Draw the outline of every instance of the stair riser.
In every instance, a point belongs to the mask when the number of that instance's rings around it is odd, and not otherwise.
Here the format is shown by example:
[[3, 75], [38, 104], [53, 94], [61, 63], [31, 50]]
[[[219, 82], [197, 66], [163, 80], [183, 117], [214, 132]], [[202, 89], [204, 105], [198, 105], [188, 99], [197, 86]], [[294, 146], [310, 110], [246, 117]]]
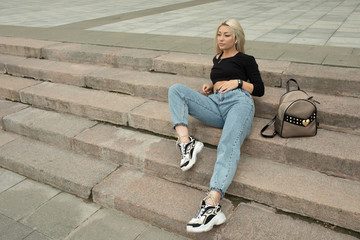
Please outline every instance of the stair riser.
[[[100, 121], [104, 121], [120, 125], [133, 127], [169, 136], [175, 136], [170, 119], [166, 103], [163, 103], [164, 107], [155, 104], [151, 107], [151, 102], [143, 104], [139, 107], [130, 111], [119, 112], [110, 110], [106, 110], [100, 107], [96, 108], [85, 103], [73, 102], [69, 102], [64, 99], [51, 99], [34, 94], [22, 92], [21, 97], [23, 102], [42, 108], [48, 108], [56, 111], [68, 113], [83, 117]], [[252, 135], [246, 140], [242, 149], [244, 153], [248, 153], [254, 156], [267, 158], [290, 164], [294, 164], [298, 166], [308, 168], [322, 172], [329, 173], [339, 176], [345, 176], [354, 179], [360, 180], [358, 172], [360, 161], [338, 157], [330, 157], [325, 153], [307, 152], [305, 160], [302, 157], [304, 153], [299, 149], [287, 146], [279, 141], [277, 146], [274, 142], [266, 143], [266, 139], [259, 137], [259, 133], [255, 132], [260, 130], [264, 124], [254, 124]], [[221, 130], [199, 125], [197, 120], [190, 119], [190, 131], [195, 134], [198, 139], [205, 142], [217, 146], [221, 135]]]
[[[113, 131], [111, 127], [107, 128], [104, 126], [102, 130], [90, 129], [86, 132], [80, 134], [80, 129], [73, 132], [68, 131], [67, 136], [53, 132], [51, 128], [46, 130], [36, 127], [31, 123], [26, 124], [26, 119], [17, 119], [11, 116], [3, 118], [4, 129], [39, 140], [57, 145], [67, 149], [73, 149], [79, 152], [89, 154], [106, 161], [112, 161], [117, 164], [125, 164], [134, 165], [142, 169], [156, 170], [152, 168], [152, 161], [147, 162], [145, 151], [151, 147], [129, 151], [127, 148], [116, 146], [128, 146], [134, 144], [131, 142], [123, 142], [119, 140], [114, 146], [99, 145], [99, 142], [86, 142], [90, 139], [96, 138], [97, 135], [101, 135], [105, 131], [110, 135]], [[253, 133], [245, 142], [242, 148], [243, 153], [251, 154], [253, 157], [257, 157], [271, 159], [283, 163], [290, 164], [338, 176], [359, 180], [358, 169], [360, 169], [360, 163], [351, 160], [314, 152], [305, 151], [300, 148], [296, 148], [296, 143], [291, 146], [286, 146], [284, 142], [279, 142], [279, 144], [267, 143], [262, 139], [258, 139]], [[82, 121], [72, 125], [82, 125], [92, 127], [96, 123], [86, 120]], [[61, 116], [48, 118], [46, 122], [50, 125], [56, 119], [60, 122]], [[158, 139], [150, 137], [146, 141], [148, 144], [157, 143]], [[168, 156], [176, 155], [175, 147], [173, 147], [174, 152]], [[95, 132], [86, 139], [87, 134], [91, 134], [91, 132]], [[213, 158], [217, 155], [214, 151], [212, 154]], [[66, 120], [66, 125], [70, 124], [70, 121]], [[213, 131], [209, 130], [209, 135]], [[196, 183], [202, 181], [192, 181]], [[24, 115], [25, 118], [30, 115]], [[142, 124], [146, 126], [151, 124]], [[172, 146], [168, 146], [163, 149], [168, 147], [172, 148]], [[207, 178], [204, 183], [208, 182]]]
[[[171, 85], [171, 81], [167, 86], [159, 86], [146, 84], [142, 84], [132, 81], [117, 79], [99, 78], [97, 72], [106, 72], [106, 69], [97, 66], [85, 65], [74, 69], [78, 73], [73, 73], [61, 71], [55, 72], [40, 66], [29, 67], [25, 60], [25, 64], [8, 64], [6, 65], [8, 73], [15, 76], [23, 77], [27, 77], [59, 83], [68, 84], [78, 86], [84, 86], [99, 90], [112, 91], [128, 94], [154, 100], [167, 101], [167, 95], [168, 89]], [[320, 104], [318, 114], [318, 118], [322, 128], [329, 129], [336, 129], [339, 131], [350, 131], [355, 130], [356, 133], [360, 133], [360, 119], [355, 116], [342, 115], [326, 111], [322, 111]], [[271, 118], [276, 114], [278, 103], [260, 98], [254, 98], [256, 106], [256, 117]], [[53, 69], [56, 69], [56, 62], [52, 63], [45, 62]], [[12, 93], [10, 97], [15, 100], [18, 100], [18, 97]], [[96, 76], [91, 76], [93, 71]], [[127, 77], [131, 78], [131, 74]]]
[[[122, 167], [107, 178], [93, 189], [93, 201], [107, 207], [123, 211], [137, 218], [145, 219], [157, 225], [171, 230], [186, 236], [190, 236], [185, 229], [186, 224], [194, 215], [198, 209], [199, 204], [205, 193], [201, 191], [178, 184], [169, 182], [163, 179], [152, 177], [149, 175], [137, 172], [130, 168]], [[222, 209], [229, 217], [233, 209], [233, 205], [225, 198], [222, 203]], [[214, 232], [208, 232], [195, 237], [195, 239], [213, 239]], [[187, 207], [179, 209], [179, 206], [183, 205], [185, 198]]]
[[341, 209], [337, 209], [332, 207], [326, 206], [319, 203], [307, 201], [303, 199], [286, 196], [272, 192], [257, 191], [258, 189], [234, 181], [231, 187], [228, 192], [237, 196], [243, 196], [248, 199], [251, 199], [255, 201], [260, 202], [266, 205], [274, 206], [278, 209], [283, 210], [287, 212], [293, 212], [298, 214], [304, 216], [320, 220], [326, 222], [349, 229], [360, 231], [360, 228], [358, 224], [360, 220], [360, 214], [355, 213], [351, 212], [346, 212]]
[[[142, 170], [144, 172], [151, 172], [159, 177], [163, 178], [186, 185], [202, 189], [206, 192], [211, 177], [212, 171], [216, 158], [216, 150], [207, 148], [198, 156], [198, 163], [190, 172], [180, 172], [178, 158], [179, 154], [178, 149], [175, 148], [173, 140], [162, 139], [158, 137], [112, 126], [100, 124], [93, 126], [93, 122], [89, 122], [89, 128], [84, 131], [80, 129], [72, 133], [74, 137], [67, 140], [65, 147], [71, 142], [72, 149], [78, 152], [91, 155], [97, 159], [114, 162], [117, 165], [130, 165]], [[242, 175], [247, 172], [251, 172], [251, 164], [254, 160], [248, 159], [247, 155], [243, 155], [237, 173], [233, 182], [228, 190], [230, 194], [264, 203], [275, 207], [336, 224], [348, 228], [356, 230], [355, 226], [346, 223], [357, 220], [356, 214], [344, 211], [340, 211], [312, 202], [306, 203], [303, 199], [285, 196], [281, 193], [264, 191], [244, 182]], [[4, 118], [5, 129], [9, 131], [14, 130], [26, 135], [45, 136], [41, 138], [51, 143], [58, 144], [64, 144], [59, 140], [59, 135], [32, 129], [20, 125], [32, 125], [20, 120], [16, 125], [12, 120], [12, 115]], [[276, 159], [277, 154], [286, 158], [286, 149], [282, 150], [280, 149], [285, 146], [279, 145], [278, 148], [271, 147], [272, 153], [266, 150], [267, 146], [263, 143], [263, 153], [272, 154], [272, 158]], [[250, 138], [244, 147], [250, 152], [256, 152], [260, 148]], [[20, 167], [16, 165], [10, 165], [4, 160], [4, 166], [11, 169], [19, 169]], [[36, 178], [39, 174], [36, 170], [32, 170], [35, 174], [32, 178]], [[328, 218], [329, 211], [332, 216], [341, 216], [338, 218]], [[119, 204], [120, 210], [124, 206]], [[305, 211], [301, 206], [306, 206]], [[24, 174], [30, 174], [27, 170]], [[24, 114], [23, 118], [29, 115]], [[162, 224], [160, 220], [157, 224]], [[47, 179], [51, 176], [45, 176]], [[250, 168], [246, 166], [250, 164]], [[38, 115], [42, 118], [41, 114]]]
[[[189, 62], [189, 54], [185, 55], [180, 53], [172, 53], [133, 49], [123, 49], [108, 47], [74, 44], [50, 44], [39, 50], [33, 50], [41, 52], [41, 58], [52, 60], [113, 66], [146, 71], [153, 70], [163, 72], [173, 73], [181, 75], [208, 78], [211, 67], [211, 62], [212, 56], [207, 56], [191, 55]], [[259, 65], [261, 71], [264, 72], [263, 76], [265, 84], [269, 86], [284, 86], [284, 82], [290, 78], [295, 78], [299, 80], [301, 87], [305, 90], [309, 90], [326, 94], [342, 95], [347, 96], [359, 97], [360, 87], [360, 82], [357, 80], [360, 76], [360, 70], [344, 68], [303, 64], [284, 62], [283, 66], [275, 68], [262, 60]], [[18, 46], [20, 50], [10, 54], [8, 50], [0, 50], [0, 53], [18, 55], [22, 55], [23, 49], [28, 49], [29, 47]], [[3, 49], [6, 49], [6, 45], [3, 45]]]
[[[60, 149], [41, 142], [18, 136], [15, 140], [5, 145], [0, 147], [0, 166], [40, 182], [46, 183], [70, 193], [86, 199], [90, 196], [93, 187], [102, 179], [115, 170], [117, 166], [115, 164], [107, 163]], [[87, 170], [82, 169], [84, 165], [90, 165]]]

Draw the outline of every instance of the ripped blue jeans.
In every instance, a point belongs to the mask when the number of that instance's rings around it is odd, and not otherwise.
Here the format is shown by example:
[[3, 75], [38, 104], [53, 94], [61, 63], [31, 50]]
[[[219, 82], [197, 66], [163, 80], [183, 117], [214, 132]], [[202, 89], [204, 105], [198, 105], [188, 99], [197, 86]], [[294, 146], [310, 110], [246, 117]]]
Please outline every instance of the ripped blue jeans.
[[217, 159], [214, 168], [213, 174], [210, 183], [210, 191], [213, 190], [220, 192], [223, 197], [234, 177], [240, 157], [240, 149], [246, 137], [249, 135], [253, 121], [255, 109], [252, 97], [247, 91], [240, 89], [236, 89], [223, 93], [218, 93], [212, 94], [207, 97], [196, 91], [180, 84], [176, 84], [170, 87], [168, 94], [168, 100], [173, 126], [182, 125], [188, 127], [188, 114], [209, 126], [217, 128], [222, 128], [222, 133], [217, 150]]

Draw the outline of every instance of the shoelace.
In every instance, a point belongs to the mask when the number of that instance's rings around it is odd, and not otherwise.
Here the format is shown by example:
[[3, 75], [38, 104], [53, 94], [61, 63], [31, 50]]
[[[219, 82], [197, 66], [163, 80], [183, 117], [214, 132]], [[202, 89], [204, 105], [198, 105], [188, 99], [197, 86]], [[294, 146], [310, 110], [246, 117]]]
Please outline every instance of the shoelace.
[[[210, 194], [210, 193], [209, 191], [207, 195], [203, 200], [205, 204], [203, 207], [202, 205], [198, 212], [195, 216], [194, 218], [200, 218], [203, 214], [206, 208], [206, 206], [209, 204], [206, 204], [206, 200], [209, 198], [210, 198], [214, 205], [215, 205], [215, 201], [214, 199]], [[215, 207], [217, 206], [213, 206]]]
[[180, 151], [181, 151], [182, 158], [186, 155], [187, 151], [186, 153], [186, 149], [185, 145], [188, 143], [182, 143], [180, 140], [181, 137], [188, 137], [188, 135], [184, 136], [182, 136], [177, 138], [176, 145], [176, 146], [180, 147]]

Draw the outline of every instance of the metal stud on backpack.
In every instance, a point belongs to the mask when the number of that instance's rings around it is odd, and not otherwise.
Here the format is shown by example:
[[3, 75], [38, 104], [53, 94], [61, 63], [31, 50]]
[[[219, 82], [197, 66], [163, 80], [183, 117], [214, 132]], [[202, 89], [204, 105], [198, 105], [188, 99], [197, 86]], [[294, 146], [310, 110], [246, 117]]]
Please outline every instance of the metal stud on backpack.
[[[315, 136], [317, 133], [318, 122], [317, 119], [317, 109], [316, 105], [317, 101], [313, 100], [313, 97], [310, 97], [305, 91], [301, 90], [296, 80], [294, 79], [289, 79], [286, 84], [286, 93], [281, 96], [278, 109], [277, 114], [261, 131], [261, 135], [264, 137], [271, 138], [278, 134], [282, 137], [286, 138], [293, 137], [302, 137]], [[265, 130], [274, 123], [275, 121], [275, 131], [270, 135], [264, 134]], [[294, 82], [298, 88], [295, 90], [290, 90], [290, 82]]]

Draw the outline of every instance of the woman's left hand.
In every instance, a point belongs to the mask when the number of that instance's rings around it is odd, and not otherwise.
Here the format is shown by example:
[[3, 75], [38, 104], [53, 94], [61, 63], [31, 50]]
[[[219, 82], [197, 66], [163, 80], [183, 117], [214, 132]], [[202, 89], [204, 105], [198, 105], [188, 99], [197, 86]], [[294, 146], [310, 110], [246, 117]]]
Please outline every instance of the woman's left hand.
[[224, 93], [234, 89], [238, 88], [238, 80], [230, 80], [225, 82], [218, 88], [219, 92]]

